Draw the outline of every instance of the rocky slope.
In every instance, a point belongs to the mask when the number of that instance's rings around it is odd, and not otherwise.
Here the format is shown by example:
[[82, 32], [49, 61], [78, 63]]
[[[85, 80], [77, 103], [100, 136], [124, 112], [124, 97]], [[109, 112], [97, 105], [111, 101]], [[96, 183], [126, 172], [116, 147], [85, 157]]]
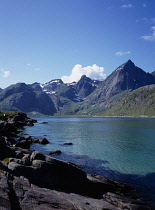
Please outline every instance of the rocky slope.
[[[32, 151], [29, 149], [23, 149], [10, 140], [15, 136], [18, 135], [18, 142], [24, 141], [19, 136], [17, 129], [23, 127], [25, 125], [33, 125], [33, 120], [29, 119], [25, 114], [20, 113], [11, 118], [3, 114], [3, 121], [1, 122], [0, 131], [3, 131], [0, 137], [0, 209], [4, 210], [47, 209], [74, 209], [78, 210], [83, 209], [87, 210], [98, 209], [96, 210], [105, 209], [109, 210], [124, 209], [131, 209], [129, 210], [139, 209], [150, 210], [154, 208], [139, 201], [134, 198], [134, 194], [131, 193], [132, 188], [124, 184], [113, 181], [100, 176], [87, 175], [86, 173], [74, 165], [65, 161], [61, 161], [36, 151]], [[7, 131], [8, 127], [13, 128], [9, 136]], [[28, 138], [24, 140], [32, 144], [32, 139]]]
[[119, 101], [113, 106], [108, 110], [104, 112], [104, 115], [111, 116], [136, 116], [134, 117], [141, 116], [147, 116], [152, 117], [150, 116], [155, 116], [155, 85], [149, 85], [137, 89], [133, 91], [129, 94]]
[[138, 67], [137, 68], [131, 60], [128, 60], [128, 61], [117, 68], [105, 79], [93, 93], [89, 96], [87, 100], [92, 104], [94, 104], [98, 103], [103, 107], [107, 104], [108, 104], [110, 98], [125, 91], [131, 91], [143, 86], [153, 84], [155, 84], [155, 82], [154, 78], [151, 74], [147, 73]]

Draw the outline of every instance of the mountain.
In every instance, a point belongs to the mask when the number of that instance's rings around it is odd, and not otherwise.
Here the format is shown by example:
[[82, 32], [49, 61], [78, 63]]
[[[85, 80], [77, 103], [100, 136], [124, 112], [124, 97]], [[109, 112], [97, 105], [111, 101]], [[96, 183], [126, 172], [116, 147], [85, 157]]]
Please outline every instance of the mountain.
[[105, 79], [93, 93], [94, 97], [92, 97], [92, 101], [90, 97], [89, 98], [89, 102], [92, 104], [98, 103], [103, 104], [101, 103], [105, 102], [113, 96], [117, 94], [119, 94], [124, 91], [131, 91], [143, 86], [153, 84], [155, 84], [155, 80], [153, 76], [149, 73], [147, 73], [138, 67], [137, 68], [131, 60], [128, 60], [128, 61], [117, 68]]
[[104, 81], [100, 82], [98, 86], [90, 95], [86, 97], [82, 104], [78, 104], [76, 107], [77, 111], [78, 109], [77, 114], [81, 114], [90, 115], [102, 112], [114, 105], [118, 100], [120, 100], [132, 91], [140, 87], [142, 87], [148, 85], [155, 84], [155, 79], [152, 74], [148, 73], [147, 73], [140, 68], [136, 66], [135, 65], [131, 60], [129, 60], [114, 70]]
[[135, 90], [130, 93], [125, 97], [119, 101], [113, 106], [108, 110], [104, 112], [104, 115], [111, 116], [155, 116], [155, 85], [147, 85], [149, 86], [144, 86]]
[[[84, 75], [81, 78], [78, 82], [69, 83], [65, 84], [61, 79], [56, 79], [46, 83], [42, 84], [36, 82], [32, 84], [27, 85], [24, 83], [18, 83], [9, 87], [5, 89], [0, 92], [0, 110], [16, 110], [26, 112], [35, 112], [47, 115], [63, 116], [66, 115], [99, 115], [104, 112], [110, 114], [113, 107], [120, 101], [131, 97], [130, 94], [134, 93], [135, 90], [139, 90], [139, 88], [143, 87], [141, 95], [144, 93], [145, 95], [145, 87], [155, 84], [155, 72], [147, 73], [143, 70], [135, 65], [131, 60], [129, 60], [117, 68], [103, 81], [93, 80]], [[141, 100], [143, 103], [143, 98], [146, 98], [141, 96]], [[152, 92], [147, 91], [148, 95]], [[148, 100], [152, 98], [152, 95]]]
[[17, 84], [9, 86], [9, 87], [0, 92], [0, 106], [1, 110], [15, 111], [32, 112], [38, 112], [43, 114], [52, 115], [56, 112], [56, 110], [54, 106], [54, 104], [49, 96], [45, 93], [41, 91], [34, 91], [34, 89], [24, 83], [17, 83]]
[[96, 80], [92, 80], [84, 75], [83, 75], [79, 81], [77, 83], [75, 87], [77, 93], [81, 99], [84, 99], [89, 95], [97, 88], [100, 83], [100, 81]]

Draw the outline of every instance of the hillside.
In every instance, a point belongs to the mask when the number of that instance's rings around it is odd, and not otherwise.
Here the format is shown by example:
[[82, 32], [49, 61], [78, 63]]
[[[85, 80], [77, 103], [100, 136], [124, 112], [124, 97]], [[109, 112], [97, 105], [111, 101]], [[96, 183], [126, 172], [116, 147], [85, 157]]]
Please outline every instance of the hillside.
[[103, 113], [104, 116], [143, 116], [147, 116], [152, 117], [150, 116], [155, 116], [155, 85], [148, 85], [150, 86], [145, 86], [133, 91], [126, 96], [121, 100], [119, 101], [113, 106], [108, 110]]
[[49, 115], [47, 114], [53, 115], [56, 110], [54, 106], [54, 104], [49, 96], [45, 93], [41, 91], [33, 91], [35, 90], [24, 83], [17, 83], [17, 84], [9, 86], [9, 87], [0, 92], [0, 109], [4, 111], [22, 111], [27, 113], [30, 112], [35, 112], [33, 111], [40, 113], [47, 115]]

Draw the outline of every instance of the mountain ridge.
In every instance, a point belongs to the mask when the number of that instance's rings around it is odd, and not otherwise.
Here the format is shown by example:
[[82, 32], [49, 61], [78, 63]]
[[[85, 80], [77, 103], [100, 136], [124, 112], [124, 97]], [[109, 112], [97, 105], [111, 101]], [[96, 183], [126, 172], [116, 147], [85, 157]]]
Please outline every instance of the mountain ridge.
[[1, 110], [14, 110], [23, 111], [27, 113], [35, 112], [47, 115], [61, 116], [66, 115], [88, 115], [88, 116], [102, 113], [107, 110], [114, 106], [118, 101], [123, 99], [124, 97], [128, 97], [133, 91], [145, 86], [154, 85], [155, 83], [155, 72], [147, 73], [143, 70], [135, 65], [131, 60], [129, 60], [118, 67], [103, 81], [93, 80], [88, 77], [84, 74], [78, 82], [69, 83], [65, 83], [60, 79], [54, 79], [49, 82], [42, 84], [36, 82], [32, 84], [19, 83], [10, 86], [1, 91], [0, 92], [0, 104]]

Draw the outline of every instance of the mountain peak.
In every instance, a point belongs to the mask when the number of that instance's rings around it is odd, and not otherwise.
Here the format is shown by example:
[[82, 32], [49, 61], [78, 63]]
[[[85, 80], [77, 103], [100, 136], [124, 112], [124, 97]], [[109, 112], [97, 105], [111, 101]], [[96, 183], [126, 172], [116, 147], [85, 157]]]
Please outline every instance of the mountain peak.
[[119, 71], [127, 69], [135, 68], [135, 64], [129, 59], [129, 60], [117, 68], [116, 71]]

